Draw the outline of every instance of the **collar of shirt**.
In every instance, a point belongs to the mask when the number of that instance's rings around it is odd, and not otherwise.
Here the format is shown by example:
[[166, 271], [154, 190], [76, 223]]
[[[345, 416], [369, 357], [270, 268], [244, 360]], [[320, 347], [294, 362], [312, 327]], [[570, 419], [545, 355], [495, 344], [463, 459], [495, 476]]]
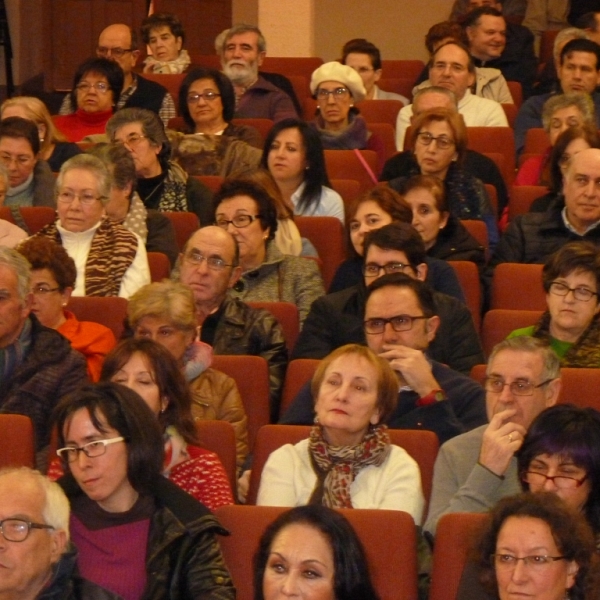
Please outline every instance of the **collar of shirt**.
[[129, 87], [122, 91], [122, 92], [117, 103], [117, 109], [122, 109], [127, 101], [137, 89], [137, 75], [134, 73], [132, 73], [133, 79], [132, 83]]
[[568, 219], [567, 215], [566, 206], [562, 210], [561, 215], [565, 226], [568, 230], [577, 235], [582, 237], [592, 230], [596, 228], [600, 224], [600, 220], [599, 220], [587, 227], [585, 231], [581, 233], [575, 229]]

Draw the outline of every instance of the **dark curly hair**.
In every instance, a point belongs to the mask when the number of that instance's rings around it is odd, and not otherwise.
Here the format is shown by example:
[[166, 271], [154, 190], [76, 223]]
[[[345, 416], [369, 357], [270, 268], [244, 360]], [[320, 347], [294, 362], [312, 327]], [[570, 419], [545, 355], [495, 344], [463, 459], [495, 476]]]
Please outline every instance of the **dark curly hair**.
[[68, 288], [75, 288], [77, 273], [74, 260], [67, 253], [63, 246], [46, 237], [42, 237], [34, 236], [21, 243], [16, 249], [28, 260], [31, 265], [32, 270], [48, 269], [52, 274], [61, 292]]

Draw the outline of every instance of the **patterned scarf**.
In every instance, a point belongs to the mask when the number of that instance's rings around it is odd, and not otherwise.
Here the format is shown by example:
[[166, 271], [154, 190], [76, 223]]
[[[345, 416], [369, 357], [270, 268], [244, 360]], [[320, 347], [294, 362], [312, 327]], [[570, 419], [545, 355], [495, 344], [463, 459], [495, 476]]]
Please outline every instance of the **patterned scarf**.
[[7, 347], [0, 349], [0, 385], [4, 382], [8, 382], [17, 368], [21, 365], [31, 346], [31, 320], [27, 318], [17, 339]]
[[187, 175], [183, 169], [177, 164], [173, 162], [168, 162], [167, 175], [164, 181], [163, 192], [159, 204], [159, 211], [164, 212], [185, 212], [189, 211], [186, 193]]
[[146, 245], [148, 235], [147, 222], [147, 210], [136, 191], [131, 198], [130, 207], [125, 218], [121, 221], [115, 221], [130, 231], [138, 235]]
[[161, 74], [181, 74], [187, 69], [191, 62], [191, 60], [187, 50], [182, 49], [176, 59], [171, 61], [161, 61], [150, 55], [144, 61], [144, 72], [158, 73]]
[[390, 441], [387, 432], [387, 426], [381, 425], [370, 428], [360, 444], [356, 446], [332, 446], [325, 439], [321, 425], [317, 424], [311, 430], [309, 441], [309, 452], [312, 466], [317, 475], [317, 482], [308, 504], [321, 504], [333, 508], [352, 508], [350, 489], [351, 485], [359, 471], [371, 465], [380, 466], [387, 458], [391, 450]]
[[168, 477], [173, 467], [187, 460], [189, 460], [190, 456], [187, 450], [187, 444], [181, 435], [173, 425], [167, 427], [163, 435], [165, 451], [163, 470], [162, 474], [166, 477]]

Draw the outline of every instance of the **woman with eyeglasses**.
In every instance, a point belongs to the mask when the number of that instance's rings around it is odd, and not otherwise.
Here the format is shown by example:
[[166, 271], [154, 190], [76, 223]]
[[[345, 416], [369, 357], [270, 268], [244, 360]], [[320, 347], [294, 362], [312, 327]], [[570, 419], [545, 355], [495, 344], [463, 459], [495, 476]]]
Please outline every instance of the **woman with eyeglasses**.
[[395, 409], [398, 395], [398, 378], [388, 363], [367, 347], [355, 344], [348, 344], [337, 349], [322, 360], [312, 380], [311, 388], [316, 416], [309, 438], [294, 445], [288, 444], [271, 453], [261, 475], [257, 504], [271, 506], [297, 506], [307, 504], [321, 504], [334, 508], [356, 508], [402, 510], [410, 514], [418, 526], [421, 522], [424, 502], [418, 465], [403, 449], [390, 443], [385, 422]]
[[[495, 215], [483, 183], [463, 169], [462, 165], [467, 147], [467, 130], [461, 115], [447, 109], [435, 108], [423, 112], [412, 122], [409, 143], [415, 161], [409, 171], [408, 177], [420, 174], [435, 176], [445, 183], [449, 212], [459, 219], [472, 219], [484, 221], [487, 228], [490, 248], [494, 247], [498, 240], [498, 230]], [[390, 180], [389, 185], [400, 192], [406, 177]]]
[[164, 439], [159, 422], [151, 409], [136, 392], [120, 384], [106, 382], [84, 387], [60, 401], [54, 414], [59, 440], [59, 453], [66, 475], [59, 480], [71, 504], [70, 530], [72, 539], [79, 552], [78, 565], [81, 575], [128, 600], [144, 598], [169, 598], [175, 600], [194, 598], [235, 599], [235, 591], [220, 551], [217, 536], [226, 532], [207, 508], [164, 476]]
[[575, 241], [566, 244], [549, 258], [542, 269], [542, 282], [546, 295], [547, 309], [537, 324], [513, 331], [508, 337], [528, 335], [546, 340], [560, 358], [562, 367], [600, 367], [600, 300], [599, 296], [600, 284], [600, 259], [596, 245], [588, 241]]
[[242, 275], [230, 291], [232, 295], [246, 301], [291, 302], [298, 307], [301, 328], [314, 300], [325, 294], [322, 278], [317, 263], [307, 258], [282, 254], [273, 241], [278, 225], [276, 206], [265, 188], [250, 179], [232, 179], [225, 181], [213, 199], [215, 224], [231, 233], [238, 243]]
[[112, 116], [123, 87], [124, 81], [123, 71], [117, 63], [106, 58], [93, 58], [87, 60], [79, 66], [75, 74], [71, 94], [71, 105], [76, 107], [75, 113], [53, 117], [56, 126], [66, 137], [68, 141], [78, 142], [89, 136], [96, 135], [103, 135], [108, 121]]

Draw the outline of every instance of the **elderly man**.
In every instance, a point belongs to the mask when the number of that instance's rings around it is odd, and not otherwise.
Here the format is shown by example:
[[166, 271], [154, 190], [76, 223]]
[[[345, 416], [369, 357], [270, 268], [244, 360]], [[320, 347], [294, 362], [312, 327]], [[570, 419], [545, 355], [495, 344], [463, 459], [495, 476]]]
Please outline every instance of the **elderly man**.
[[[475, 67], [467, 49], [459, 43], [451, 41], [438, 47], [432, 56], [429, 65], [429, 79], [430, 85], [441, 87], [453, 92], [457, 100], [458, 112], [463, 115], [466, 126], [497, 126], [508, 127], [508, 122], [502, 107], [498, 102], [472, 94], [470, 90], [475, 81]], [[404, 138], [413, 113], [413, 105], [407, 105], [400, 110], [396, 123], [396, 146], [398, 151], [402, 151], [404, 146]]]
[[14, 250], [0, 247], [0, 412], [22, 414], [31, 418], [34, 426], [38, 466], [44, 466], [45, 459], [41, 451], [50, 443], [50, 418], [53, 408], [61, 397], [87, 382], [85, 357], [72, 349], [68, 341], [56, 331], [42, 326], [34, 315], [30, 314], [32, 302], [30, 275], [30, 264], [21, 254]]
[[501, 498], [521, 491], [517, 471], [517, 461], [514, 455], [521, 445], [528, 428], [538, 414], [557, 402], [560, 389], [560, 365], [558, 357], [543, 341], [525, 336], [502, 341], [494, 348], [488, 362], [485, 385], [487, 411], [489, 423], [455, 438], [443, 445], [436, 460], [430, 507], [424, 530], [434, 536], [439, 519], [443, 514], [457, 512], [487, 512]]
[[[134, 107], [147, 109], [157, 113], [167, 128], [169, 119], [177, 116], [176, 110], [173, 99], [164, 86], [144, 78], [133, 71], [140, 54], [136, 32], [124, 24], [114, 24], [105, 28], [100, 34], [96, 51], [96, 56], [107, 58], [115, 62], [122, 68], [124, 75], [124, 83], [123, 90], [118, 100], [116, 109], [127, 107]], [[59, 114], [68, 114], [74, 112], [69, 95], [64, 98]]]
[[60, 486], [39, 473], [27, 468], [0, 470], [0, 599], [9, 600], [119, 600], [116, 595], [78, 576], [76, 566], [76, 550], [69, 546], [69, 503]]
[[270, 403], [272, 420], [276, 419], [278, 414], [280, 393], [287, 364], [287, 352], [282, 329], [271, 313], [261, 309], [254, 309], [238, 299], [226, 297], [228, 290], [233, 287], [241, 276], [237, 243], [231, 234], [217, 226], [207, 226], [192, 235], [180, 256], [179, 281], [191, 288], [195, 299], [200, 340], [212, 345], [214, 354], [261, 355], [268, 363], [270, 376]]
[[220, 56], [223, 71], [233, 84], [236, 98], [236, 109], [235, 116], [242, 118], [263, 118], [279, 121], [286, 118], [297, 118], [298, 114], [290, 96], [268, 80], [258, 72], [261, 65], [266, 55], [266, 41], [260, 30], [256, 27], [244, 24], [238, 24], [220, 34], [215, 43], [217, 52]]
[[[397, 272], [380, 277], [368, 287], [363, 327], [369, 347], [389, 362], [399, 378], [399, 398], [397, 406], [387, 423], [391, 428], [406, 429], [424, 429], [434, 431], [442, 442], [484, 423], [485, 415], [482, 389], [476, 382], [440, 363], [427, 357], [427, 351], [440, 328], [440, 320], [433, 294], [426, 284], [405, 274]], [[309, 383], [301, 391], [280, 422], [286, 424], [311, 424], [314, 418], [313, 403]]]

